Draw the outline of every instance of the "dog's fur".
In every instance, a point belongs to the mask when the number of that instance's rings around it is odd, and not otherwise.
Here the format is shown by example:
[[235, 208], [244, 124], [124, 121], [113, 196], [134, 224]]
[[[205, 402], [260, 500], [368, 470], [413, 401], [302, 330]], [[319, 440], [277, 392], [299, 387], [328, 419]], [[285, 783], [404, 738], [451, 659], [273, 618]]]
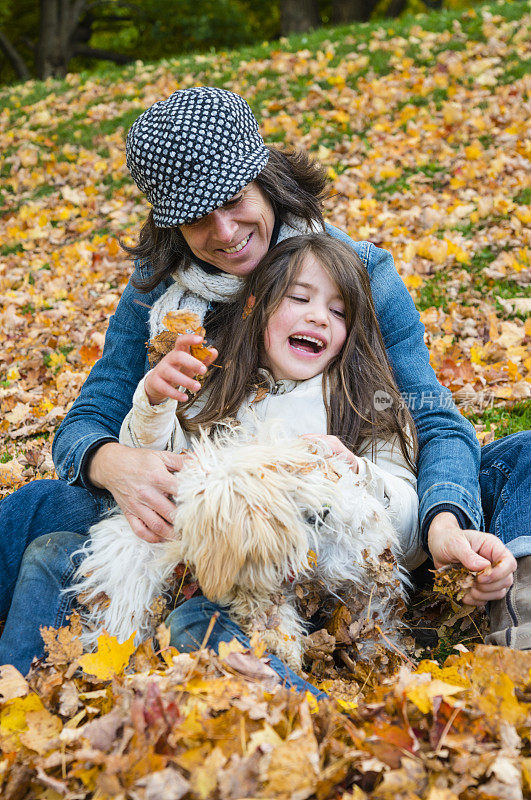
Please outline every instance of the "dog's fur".
[[[325, 457], [321, 448], [301, 438], [286, 441], [278, 431], [262, 431], [257, 439], [248, 439], [229, 429], [211, 438], [203, 434], [196, 442], [179, 476], [179, 493], [175, 498], [174, 539], [156, 545], [137, 538], [122, 514], [113, 514], [92, 527], [84, 549], [86, 556], [77, 571], [72, 591], [81, 596], [87, 607], [85, 644], [92, 644], [103, 629], [124, 642], [135, 630], [139, 641], [151, 635], [150, 610], [154, 599], [165, 591], [177, 564], [187, 562], [207, 598], [229, 608], [231, 617], [249, 635], [261, 629], [267, 648], [297, 670], [301, 665], [305, 628], [296, 607], [295, 589], [297, 581], [315, 576], [331, 593], [356, 591], [371, 602], [371, 585], [366, 567], [387, 548], [398, 551], [397, 536], [385, 510], [340, 457]], [[388, 602], [378, 609], [387, 630], [392, 629], [394, 583]], [[270, 623], [273, 608], [278, 624], [271, 628]], [[400, 595], [407, 580], [401, 572]], [[316, 561], [308, 558], [309, 551], [316, 553]]]

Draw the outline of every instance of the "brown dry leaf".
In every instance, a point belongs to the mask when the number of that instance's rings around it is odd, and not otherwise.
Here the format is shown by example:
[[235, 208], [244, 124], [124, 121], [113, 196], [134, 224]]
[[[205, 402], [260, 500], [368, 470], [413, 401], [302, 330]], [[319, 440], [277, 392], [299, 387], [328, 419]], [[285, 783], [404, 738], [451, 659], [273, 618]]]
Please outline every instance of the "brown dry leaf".
[[3, 488], [12, 490], [18, 488], [24, 482], [23, 467], [18, 461], [13, 459], [4, 463], [0, 463], [0, 488]]
[[4, 702], [19, 697], [23, 697], [29, 693], [29, 687], [27, 681], [14, 666], [8, 664], [0, 667], [0, 702]]
[[[150, 340], [148, 348], [149, 363], [152, 367], [165, 355], [172, 350], [178, 337], [186, 333], [193, 333], [204, 338], [206, 333], [197, 314], [186, 309], [182, 309], [168, 313], [164, 318], [162, 323], [166, 329]], [[212, 351], [204, 343], [190, 346], [190, 354], [200, 361], [204, 361], [212, 355]]]
[[81, 703], [80, 702], [79, 695], [75, 683], [70, 680], [66, 680], [61, 686], [59, 696], [59, 706], [58, 710], [62, 717], [72, 718], [79, 708]]
[[313, 794], [320, 774], [318, 745], [310, 718], [309, 709], [307, 703], [301, 703], [299, 710], [302, 725], [296, 728], [288, 737], [274, 748], [269, 759], [262, 765], [262, 774], [265, 781], [264, 792], [280, 800], [303, 800]]
[[437, 593], [444, 595], [457, 603], [459, 603], [468, 590], [473, 586], [474, 580], [478, 573], [471, 572], [463, 566], [451, 565], [447, 565], [436, 570], [435, 573], [433, 590]]
[[44, 641], [44, 647], [46, 654], [46, 659], [47, 663], [56, 667], [60, 668], [71, 665], [74, 662], [81, 656], [83, 649], [80, 638], [82, 632], [80, 618], [78, 612], [73, 612], [70, 618], [69, 625], [57, 630], [49, 627], [41, 627], [41, 635]]
[[52, 714], [45, 709], [34, 711], [28, 711], [26, 715], [27, 730], [21, 733], [19, 738], [22, 744], [42, 755], [49, 751], [52, 747], [56, 746], [55, 741], [61, 731], [63, 726], [60, 718]]

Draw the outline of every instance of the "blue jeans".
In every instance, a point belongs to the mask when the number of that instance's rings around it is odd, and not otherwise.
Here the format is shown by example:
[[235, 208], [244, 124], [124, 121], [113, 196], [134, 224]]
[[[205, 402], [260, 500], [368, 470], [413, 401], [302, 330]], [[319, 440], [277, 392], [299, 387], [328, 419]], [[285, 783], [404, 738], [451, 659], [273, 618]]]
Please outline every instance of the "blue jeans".
[[[39, 629], [40, 625], [59, 627], [64, 624], [69, 608], [59, 589], [69, 583], [74, 568], [70, 556], [80, 545], [90, 525], [97, 521], [110, 502], [95, 497], [87, 490], [58, 481], [35, 481], [0, 502], [0, 574], [2, 578], [0, 609], [7, 610], [11, 604], [4, 632], [0, 641], [0, 664], [13, 662], [22, 673], [27, 673], [33, 655], [42, 656], [43, 650]], [[517, 558], [531, 553], [530, 495], [531, 469], [530, 461], [531, 437], [530, 432], [522, 432], [497, 441], [482, 448], [480, 479], [482, 501], [487, 530], [497, 534]], [[52, 532], [69, 529], [78, 533], [70, 539], [65, 535]], [[27, 546], [21, 569], [20, 564]]]
[[531, 432], [523, 431], [490, 443], [483, 448], [479, 476], [482, 504], [485, 520], [485, 530], [494, 534], [501, 539], [516, 558], [531, 555]]
[[[57, 532], [39, 537], [34, 540], [23, 559], [11, 607], [0, 643], [0, 664], [13, 663], [23, 674], [27, 672], [34, 656], [41, 658], [44, 654], [43, 642], [40, 632], [40, 626], [62, 627], [67, 624], [73, 604], [72, 598], [61, 591], [71, 585], [75, 570], [83, 558], [79, 551], [86, 539], [86, 535], [67, 532]], [[201, 645], [213, 614], [218, 610], [219, 614], [208, 641], [208, 646], [218, 651], [219, 642], [228, 642], [236, 638], [247, 647], [251, 646], [249, 640], [229, 617], [228, 610], [217, 605], [200, 596], [186, 601], [169, 615], [167, 623], [171, 630], [171, 643], [182, 652], [193, 652]], [[301, 678], [274, 655], [268, 655], [270, 665], [286, 685], [301, 691], [309, 691], [317, 697], [327, 696]]]
[[[219, 616], [209, 636], [207, 646], [218, 652], [220, 642], [229, 642], [235, 638], [246, 647], [250, 646], [249, 640], [235, 623], [230, 619], [227, 608], [219, 606], [202, 596], [193, 597], [174, 610], [167, 618], [166, 623], [171, 631], [171, 644], [181, 652], [193, 652], [197, 650], [203, 641], [212, 617], [215, 612], [219, 612]], [[301, 691], [309, 691], [317, 697], [324, 698], [326, 695], [304, 680], [282, 662], [278, 657], [271, 654], [267, 654], [269, 665], [280, 677], [286, 686]]]

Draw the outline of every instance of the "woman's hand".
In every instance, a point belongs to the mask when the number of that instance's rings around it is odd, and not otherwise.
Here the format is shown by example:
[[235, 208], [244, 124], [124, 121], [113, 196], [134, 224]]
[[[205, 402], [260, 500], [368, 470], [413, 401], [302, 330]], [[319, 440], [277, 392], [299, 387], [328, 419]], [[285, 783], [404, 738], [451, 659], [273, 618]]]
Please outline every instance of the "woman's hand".
[[173, 474], [182, 468], [183, 456], [171, 452], [132, 448], [115, 442], [102, 444], [93, 456], [89, 468], [89, 479], [96, 486], [110, 491], [137, 536], [149, 542], [160, 542], [171, 536], [173, 531], [172, 522], [175, 506], [170, 497], [178, 493], [178, 478]]
[[463, 604], [482, 606], [489, 601], [503, 598], [513, 582], [513, 573], [516, 568], [516, 560], [500, 539], [490, 533], [460, 529], [456, 517], [449, 512], [442, 512], [433, 519], [428, 532], [428, 545], [436, 568], [450, 564], [461, 564], [471, 571], [484, 573], [477, 576], [472, 587], [463, 598]]
[[301, 437], [304, 438], [324, 442], [333, 455], [338, 455], [343, 457], [348, 463], [351, 469], [356, 473], [358, 473], [358, 463], [356, 457], [341, 441], [338, 437], [332, 435], [306, 434]]
[[157, 405], [167, 398], [172, 398], [180, 402], [185, 402], [189, 398], [179, 387], [187, 388], [192, 392], [197, 392], [200, 388], [200, 384], [194, 377], [205, 374], [209, 365], [217, 358], [217, 350], [210, 348], [211, 356], [207, 357], [203, 362], [191, 355], [190, 347], [199, 345], [205, 340], [197, 334], [183, 334], [177, 337], [174, 347], [147, 375], [144, 382], [144, 389], [151, 405]]

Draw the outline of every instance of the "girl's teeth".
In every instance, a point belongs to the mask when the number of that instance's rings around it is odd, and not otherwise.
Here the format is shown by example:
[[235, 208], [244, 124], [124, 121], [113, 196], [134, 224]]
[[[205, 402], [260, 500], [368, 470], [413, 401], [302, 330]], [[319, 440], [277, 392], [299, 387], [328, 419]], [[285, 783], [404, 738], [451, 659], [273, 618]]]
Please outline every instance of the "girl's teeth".
[[224, 252], [229, 253], [229, 254], [238, 252], [243, 249], [249, 240], [250, 236], [250, 233], [245, 239], [236, 246], [232, 248], [227, 248], [223, 250]]
[[316, 344], [322, 348], [324, 345], [323, 341], [319, 339], [313, 337], [307, 336], [297, 336], [296, 338], [301, 340], [304, 341], [308, 341]]

